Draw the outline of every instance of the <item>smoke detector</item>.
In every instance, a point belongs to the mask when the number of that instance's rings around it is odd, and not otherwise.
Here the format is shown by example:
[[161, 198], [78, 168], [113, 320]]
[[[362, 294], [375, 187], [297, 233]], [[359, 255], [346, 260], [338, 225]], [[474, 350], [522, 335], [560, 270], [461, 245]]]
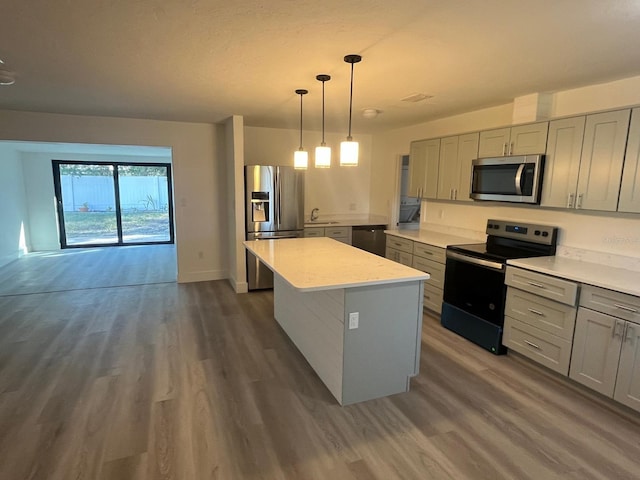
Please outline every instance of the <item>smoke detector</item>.
[[434, 95], [429, 95], [421, 93], [413, 93], [401, 99], [404, 102], [415, 103], [426, 100], [434, 97], [432, 96]]
[[[11, 85], [15, 83], [15, 78], [14, 73], [4, 69], [0, 68], [0, 85]], [[1, 58], [0, 61], [0, 66], [4, 65], [5, 63]]]
[[362, 110], [362, 115], [364, 118], [371, 119], [376, 118], [379, 114], [383, 113], [383, 111], [375, 108], [366, 108]]

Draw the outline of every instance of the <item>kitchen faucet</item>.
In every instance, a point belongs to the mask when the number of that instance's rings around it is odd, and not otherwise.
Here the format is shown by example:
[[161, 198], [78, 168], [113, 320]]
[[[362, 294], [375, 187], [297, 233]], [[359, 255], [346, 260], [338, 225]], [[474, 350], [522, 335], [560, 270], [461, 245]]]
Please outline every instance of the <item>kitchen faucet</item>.
[[317, 220], [319, 216], [319, 208], [313, 208], [311, 212], [310, 220], [313, 221]]

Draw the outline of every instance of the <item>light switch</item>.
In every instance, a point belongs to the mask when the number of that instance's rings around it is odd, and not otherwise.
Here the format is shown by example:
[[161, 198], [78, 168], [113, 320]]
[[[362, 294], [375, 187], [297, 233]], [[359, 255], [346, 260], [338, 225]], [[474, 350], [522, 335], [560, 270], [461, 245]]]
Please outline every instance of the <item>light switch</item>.
[[357, 329], [359, 325], [359, 312], [351, 312], [353, 313], [349, 313], [349, 329]]

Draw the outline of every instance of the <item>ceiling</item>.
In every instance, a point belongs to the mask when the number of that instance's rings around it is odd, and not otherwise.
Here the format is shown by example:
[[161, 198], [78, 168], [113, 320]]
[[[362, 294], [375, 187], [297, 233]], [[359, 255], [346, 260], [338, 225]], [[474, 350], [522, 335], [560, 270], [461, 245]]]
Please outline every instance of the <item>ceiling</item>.
[[[298, 129], [300, 99], [293, 90], [306, 87], [310, 92], [304, 99], [304, 129], [320, 129], [321, 85], [314, 77], [323, 72], [333, 77], [326, 85], [326, 131], [347, 132], [350, 66], [342, 60], [345, 54], [359, 53], [364, 59], [354, 67], [354, 133], [365, 133], [401, 127], [472, 110], [507, 103], [520, 96], [538, 92], [551, 92], [638, 75], [640, 71], [640, 1], [636, 0], [539, 0], [531, 3], [508, 0], [461, 1], [449, 0], [321, 0], [249, 0], [237, 2], [213, 0], [117, 0], [87, 1], [3, 0], [0, 36], [0, 68], [15, 72], [16, 84], [0, 87], [0, 109], [217, 123], [234, 114], [244, 116], [245, 125]], [[417, 104], [400, 101], [415, 92], [434, 96]], [[374, 119], [364, 119], [360, 113], [367, 107], [383, 111]]]

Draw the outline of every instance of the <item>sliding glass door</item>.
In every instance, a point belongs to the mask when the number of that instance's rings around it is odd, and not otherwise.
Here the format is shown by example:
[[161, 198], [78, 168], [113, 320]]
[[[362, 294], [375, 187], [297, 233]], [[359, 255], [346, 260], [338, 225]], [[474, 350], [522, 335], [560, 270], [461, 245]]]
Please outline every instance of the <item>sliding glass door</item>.
[[61, 248], [76, 247], [165, 243], [174, 243], [171, 190], [171, 172], [169, 164], [63, 161], [53, 160], [53, 168]]

